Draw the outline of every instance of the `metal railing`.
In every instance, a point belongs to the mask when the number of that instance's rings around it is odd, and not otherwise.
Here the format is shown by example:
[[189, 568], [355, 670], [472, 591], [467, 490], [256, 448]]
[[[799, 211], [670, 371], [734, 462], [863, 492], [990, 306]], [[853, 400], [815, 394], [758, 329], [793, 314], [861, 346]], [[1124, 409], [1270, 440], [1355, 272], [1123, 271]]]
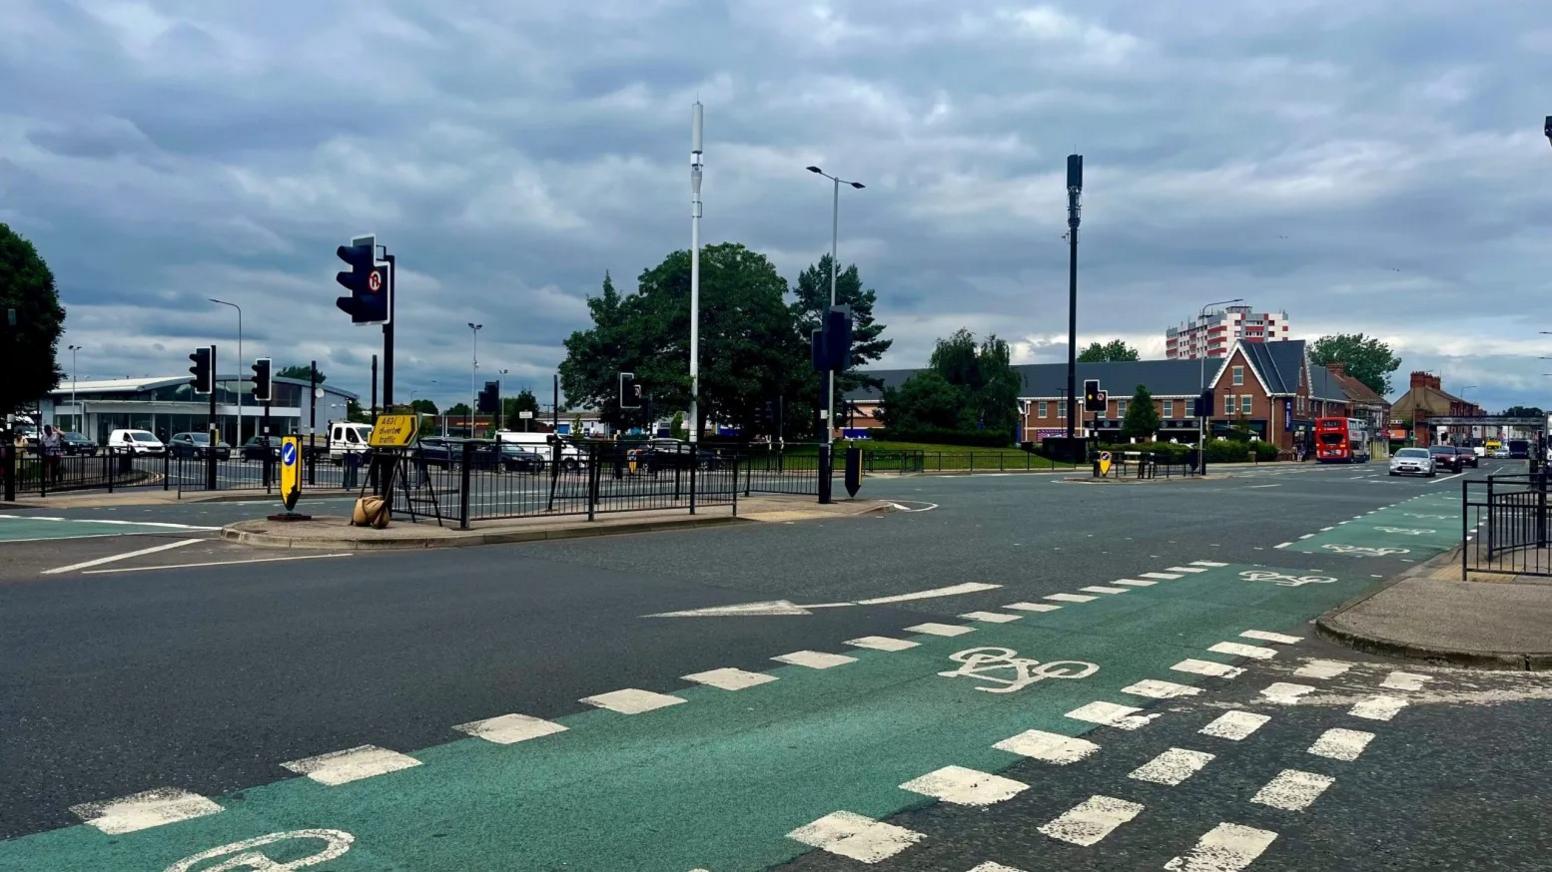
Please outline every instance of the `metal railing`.
[[1548, 474], [1543, 470], [1527, 474], [1491, 475], [1484, 479], [1462, 479], [1461, 571], [1464, 579], [1472, 572], [1552, 577], [1552, 545], [1549, 541], [1548, 492]]
[[90, 454], [84, 453], [49, 455], [8, 450], [0, 460], [0, 491], [8, 500], [23, 495], [46, 496], [51, 493], [87, 490], [113, 490], [135, 487], [168, 487], [168, 459], [165, 455], [141, 454], [126, 448], [101, 448]]

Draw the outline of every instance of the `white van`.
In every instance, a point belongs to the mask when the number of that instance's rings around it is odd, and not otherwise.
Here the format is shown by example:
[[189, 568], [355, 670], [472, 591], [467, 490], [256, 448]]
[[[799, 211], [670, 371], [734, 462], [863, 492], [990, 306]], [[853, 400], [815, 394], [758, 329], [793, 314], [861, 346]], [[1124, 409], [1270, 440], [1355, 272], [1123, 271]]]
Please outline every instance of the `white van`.
[[346, 454], [358, 454], [367, 451], [372, 428], [369, 424], [346, 422], [331, 422], [329, 427], [328, 448], [328, 457], [336, 463], [342, 463]]
[[[550, 434], [544, 433], [528, 433], [504, 430], [496, 432], [496, 437], [499, 442], [511, 443], [526, 446], [538, 452], [542, 457], [552, 460], [556, 457]], [[563, 465], [573, 467], [580, 465], [581, 451], [571, 442], [561, 442], [559, 458]]]
[[115, 429], [110, 432], [107, 443], [108, 448], [128, 449], [129, 453], [138, 454], [164, 454], [165, 446], [155, 435], [148, 431], [135, 429]]

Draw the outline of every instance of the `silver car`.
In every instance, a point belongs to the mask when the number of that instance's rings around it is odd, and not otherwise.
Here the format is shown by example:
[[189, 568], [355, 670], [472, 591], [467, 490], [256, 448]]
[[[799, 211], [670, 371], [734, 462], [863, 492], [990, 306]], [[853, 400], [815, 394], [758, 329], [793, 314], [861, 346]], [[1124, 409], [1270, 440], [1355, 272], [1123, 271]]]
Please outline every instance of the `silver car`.
[[1410, 474], [1432, 477], [1436, 475], [1435, 462], [1428, 449], [1411, 447], [1399, 449], [1391, 458], [1389, 468], [1389, 475], [1394, 476]]

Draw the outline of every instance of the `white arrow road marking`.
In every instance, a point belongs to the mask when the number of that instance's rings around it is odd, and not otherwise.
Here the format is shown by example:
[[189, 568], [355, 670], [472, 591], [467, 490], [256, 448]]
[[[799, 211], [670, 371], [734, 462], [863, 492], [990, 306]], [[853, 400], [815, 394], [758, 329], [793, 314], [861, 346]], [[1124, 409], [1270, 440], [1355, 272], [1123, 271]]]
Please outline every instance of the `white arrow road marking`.
[[40, 574], [58, 574], [87, 568], [186, 546], [204, 540], [198, 539], [186, 539], [151, 547], [118, 554], [45, 570]]
[[713, 617], [803, 615], [811, 614], [813, 609], [871, 605], [881, 605], [973, 593], [998, 589], [1002, 585], [970, 582], [950, 586], [914, 592], [862, 599], [851, 602], [796, 604], [788, 600], [761, 601], [645, 615], [644, 617]]
[[909, 513], [924, 512], [933, 510], [939, 507], [938, 504], [930, 503], [925, 503], [923, 508], [911, 508], [899, 503], [890, 503], [895, 510]]

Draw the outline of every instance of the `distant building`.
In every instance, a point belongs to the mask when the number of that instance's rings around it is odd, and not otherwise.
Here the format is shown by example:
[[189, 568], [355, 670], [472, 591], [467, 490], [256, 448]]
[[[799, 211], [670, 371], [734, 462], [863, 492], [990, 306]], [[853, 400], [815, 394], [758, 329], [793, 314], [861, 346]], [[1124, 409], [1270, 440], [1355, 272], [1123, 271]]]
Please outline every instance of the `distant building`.
[[1224, 358], [1236, 342], [1251, 343], [1285, 341], [1290, 339], [1290, 321], [1286, 312], [1252, 312], [1249, 305], [1237, 305], [1221, 309], [1166, 330], [1166, 358], [1171, 359]]
[[1486, 414], [1482, 407], [1442, 390], [1440, 377], [1425, 371], [1415, 371], [1410, 374], [1409, 390], [1392, 403], [1390, 414], [1390, 437], [1394, 440], [1408, 440], [1419, 446], [1426, 446], [1435, 443], [1440, 435], [1429, 423], [1431, 417], [1480, 417]]

